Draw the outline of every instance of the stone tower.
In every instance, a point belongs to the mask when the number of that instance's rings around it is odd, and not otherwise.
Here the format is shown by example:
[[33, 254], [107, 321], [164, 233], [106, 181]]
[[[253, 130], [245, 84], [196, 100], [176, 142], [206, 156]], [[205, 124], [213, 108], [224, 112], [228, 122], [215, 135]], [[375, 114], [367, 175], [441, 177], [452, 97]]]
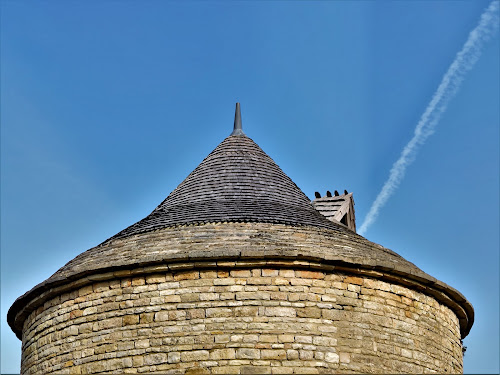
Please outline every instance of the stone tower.
[[[241, 130], [241, 119], [237, 105], [234, 130], [150, 215], [97, 246], [81, 254], [15, 301], [8, 314], [8, 323], [22, 342], [22, 374], [145, 373], [204, 374], [426, 373], [462, 373], [462, 340], [473, 325], [473, 307], [459, 292], [427, 274], [394, 252], [367, 240], [353, 232], [352, 201], [318, 197], [314, 205], [283, 171]], [[342, 208], [343, 225], [336, 216], [332, 204]]]

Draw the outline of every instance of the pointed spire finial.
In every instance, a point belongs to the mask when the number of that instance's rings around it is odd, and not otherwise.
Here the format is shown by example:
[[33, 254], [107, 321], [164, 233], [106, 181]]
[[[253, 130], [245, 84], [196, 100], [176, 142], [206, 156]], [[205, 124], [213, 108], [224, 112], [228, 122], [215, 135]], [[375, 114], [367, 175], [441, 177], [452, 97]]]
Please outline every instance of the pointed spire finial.
[[234, 128], [232, 133], [230, 134], [233, 135], [244, 135], [243, 131], [242, 130], [242, 125], [240, 107], [240, 103], [236, 103], [235, 115], [234, 124]]

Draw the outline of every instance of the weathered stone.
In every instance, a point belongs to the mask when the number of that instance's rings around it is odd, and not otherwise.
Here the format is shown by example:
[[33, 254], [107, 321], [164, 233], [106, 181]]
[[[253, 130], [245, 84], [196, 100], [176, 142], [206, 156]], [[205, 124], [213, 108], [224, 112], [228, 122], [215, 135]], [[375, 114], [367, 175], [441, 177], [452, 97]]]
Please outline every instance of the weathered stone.
[[269, 343], [273, 343], [278, 342], [278, 338], [277, 335], [268, 335], [262, 334], [264, 335], [259, 335], [259, 341], [262, 342]]
[[164, 363], [167, 363], [167, 354], [165, 353], [155, 353], [153, 354], [149, 354], [144, 356], [144, 364], [147, 365], [156, 365]]
[[165, 303], [174, 303], [181, 302], [181, 297], [178, 295], [167, 295], [162, 297]]
[[[27, 320], [27, 326], [37, 327], [26, 334], [25, 364], [41, 373], [52, 372], [87, 373], [94, 370], [101, 372], [162, 372], [210, 371], [214, 374], [246, 372], [288, 373], [282, 369], [297, 373], [370, 372], [377, 363], [394, 372], [461, 372], [461, 355], [459, 322], [453, 312], [426, 295], [382, 281], [339, 274], [329, 274], [319, 279], [316, 271], [265, 268], [261, 269], [235, 269], [237, 277], [215, 271], [199, 271], [200, 279], [195, 272], [137, 275], [132, 279], [101, 281], [88, 287], [86, 292], [79, 288], [36, 309]], [[33, 362], [33, 353], [38, 353], [41, 362]]]
[[207, 375], [211, 374], [211, 371], [208, 369], [204, 367], [196, 367], [194, 368], [189, 368], [185, 373], [185, 375]]
[[337, 344], [337, 339], [335, 338], [330, 337], [326, 336], [314, 336], [312, 342], [314, 345], [319, 346], [335, 347]]
[[[115, 318], [105, 319], [98, 322], [94, 325], [94, 331], [97, 330], [102, 330], [114, 328], [123, 326], [122, 325], [122, 319], [121, 317], [117, 317]], [[96, 326], [97, 324], [97, 329], [95, 328]]]
[[262, 359], [281, 360], [286, 359], [286, 351], [284, 350], [272, 350], [274, 349], [269, 350], [263, 349], [265, 350], [261, 350], [261, 357]]
[[297, 313], [296, 309], [289, 307], [266, 307], [265, 310], [265, 315], [268, 316], [291, 317], [295, 317]]
[[135, 356], [132, 358], [133, 362], [132, 362], [133, 367], [137, 368], [143, 366], [144, 364], [144, 357], [140, 356]]
[[413, 351], [402, 348], [401, 350], [401, 354], [402, 356], [407, 358], [411, 358], [413, 357], [412, 352]]
[[217, 273], [217, 277], [220, 278], [224, 278], [229, 277], [229, 271], [225, 270], [218, 270]]
[[297, 309], [297, 317], [314, 318], [320, 318], [322, 313], [321, 309], [320, 309], [316, 307], [306, 307], [301, 309]]
[[151, 345], [149, 345], [150, 340], [148, 339], [140, 339], [135, 341], [135, 347], [138, 348], [147, 348]]
[[145, 278], [143, 277], [135, 277], [131, 279], [132, 285], [133, 286], [140, 286], [145, 285]]
[[209, 359], [209, 352], [206, 350], [192, 350], [194, 351], [181, 352], [181, 361], [184, 362], [204, 361]]
[[324, 279], [325, 275], [323, 272], [310, 271], [302, 270], [297, 270], [295, 271], [295, 275], [297, 278], [316, 279]]
[[325, 361], [328, 362], [338, 363], [340, 359], [339, 360], [339, 355], [336, 353], [331, 352], [327, 352], [325, 355]]
[[298, 350], [290, 349], [288, 350], [287, 351], [287, 359], [290, 360], [295, 360], [299, 358], [299, 354]]
[[246, 348], [238, 348], [236, 351], [236, 358], [243, 359], [260, 359], [260, 351], [256, 349]]
[[234, 348], [227, 348], [225, 349], [214, 349], [214, 350], [210, 352], [210, 359], [213, 360], [223, 360], [235, 359], [236, 357], [236, 353]]
[[256, 366], [241, 366], [240, 370], [240, 374], [255, 374], [260, 375], [265, 374], [269, 374], [271, 370], [270, 371], [270, 367]]
[[93, 292], [93, 287], [92, 285], [88, 285], [79, 289], [79, 296], [85, 296]]
[[216, 334], [214, 338], [215, 343], [227, 343], [231, 341], [231, 336], [227, 334]]
[[350, 353], [347, 353], [343, 352], [339, 354], [339, 357], [340, 363], [350, 363]]
[[249, 270], [231, 270], [230, 275], [232, 276], [230, 277], [240, 278], [244, 278], [251, 277], [251, 271]]
[[272, 281], [274, 285], [279, 285], [277, 286], [285, 285], [283, 286], [290, 285], [290, 280], [286, 278], [280, 277], [275, 277]]
[[158, 322], [164, 321], [168, 321], [169, 319], [169, 312], [167, 311], [160, 311], [156, 313], [155, 313], [154, 317], [154, 321], [160, 321]]
[[349, 276], [344, 279], [344, 282], [347, 284], [363, 285], [363, 279], [359, 277]]
[[175, 311], [175, 310], [173, 311], [169, 311], [168, 316], [170, 321], [171, 320], [185, 320], [186, 316], [186, 311], [180, 310]]
[[208, 318], [229, 317], [233, 315], [233, 313], [232, 309], [228, 308], [223, 308], [219, 307], [217, 308], [207, 308], [206, 311], [206, 317]]
[[278, 337], [278, 341], [284, 343], [289, 343], [294, 342], [294, 336], [290, 334], [286, 334], [284, 335], [279, 335]]
[[179, 363], [181, 359], [181, 357], [180, 352], [169, 352], [168, 355], [168, 363]]
[[203, 309], [188, 309], [190, 310], [186, 310], [186, 319], [201, 319], [205, 318], [205, 310]]
[[188, 271], [186, 272], [182, 272], [175, 274], [174, 275], [174, 280], [178, 281], [183, 280], [191, 280], [198, 279], [199, 277], [199, 271]]
[[154, 316], [155, 314], [151, 312], [152, 313], [141, 313], [140, 316], [140, 322], [141, 324], [152, 323], [154, 320]]
[[134, 325], [139, 323], [139, 315], [127, 315], [123, 317], [123, 324], [124, 326], [129, 325]]
[[81, 310], [72, 310], [70, 313], [70, 319], [72, 319], [80, 317], [83, 315], [83, 311]]
[[273, 277], [278, 276], [279, 272], [279, 270], [273, 269], [262, 269], [262, 276], [265, 277]]
[[166, 280], [165, 274], [153, 274], [151, 275], [147, 275], [145, 278], [146, 283], [149, 284], [153, 284], [165, 282]]

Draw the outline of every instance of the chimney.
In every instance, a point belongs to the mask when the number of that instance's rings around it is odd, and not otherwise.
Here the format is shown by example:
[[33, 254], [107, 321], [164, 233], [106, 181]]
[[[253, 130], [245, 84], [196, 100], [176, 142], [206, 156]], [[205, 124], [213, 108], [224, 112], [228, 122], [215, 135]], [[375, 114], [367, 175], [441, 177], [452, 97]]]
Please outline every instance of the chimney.
[[336, 189], [333, 197], [329, 190], [327, 191], [325, 196], [321, 197], [321, 194], [315, 192], [315, 199], [311, 202], [316, 210], [318, 211], [329, 220], [335, 222], [343, 224], [355, 232], [356, 230], [355, 215], [354, 206], [353, 193], [349, 193], [344, 189], [344, 194], [340, 195]]

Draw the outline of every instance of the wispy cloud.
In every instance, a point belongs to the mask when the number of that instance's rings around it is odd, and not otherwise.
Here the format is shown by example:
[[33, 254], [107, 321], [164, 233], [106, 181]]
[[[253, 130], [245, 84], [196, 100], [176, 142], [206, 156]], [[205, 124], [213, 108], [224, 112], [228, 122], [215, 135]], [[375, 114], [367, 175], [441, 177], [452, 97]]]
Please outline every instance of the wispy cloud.
[[413, 162], [420, 147], [434, 131], [441, 116], [447, 108], [450, 101], [457, 92], [467, 72], [472, 69], [479, 58], [483, 44], [498, 31], [499, 23], [499, 1], [492, 1], [488, 7], [483, 13], [477, 26], [471, 31], [465, 44], [452, 63], [443, 77], [439, 86], [421, 117], [415, 129], [413, 137], [403, 149], [399, 158], [392, 166], [387, 180], [372, 205], [358, 232], [363, 235], [371, 224], [376, 220], [381, 209], [399, 186], [405, 174], [407, 167]]

